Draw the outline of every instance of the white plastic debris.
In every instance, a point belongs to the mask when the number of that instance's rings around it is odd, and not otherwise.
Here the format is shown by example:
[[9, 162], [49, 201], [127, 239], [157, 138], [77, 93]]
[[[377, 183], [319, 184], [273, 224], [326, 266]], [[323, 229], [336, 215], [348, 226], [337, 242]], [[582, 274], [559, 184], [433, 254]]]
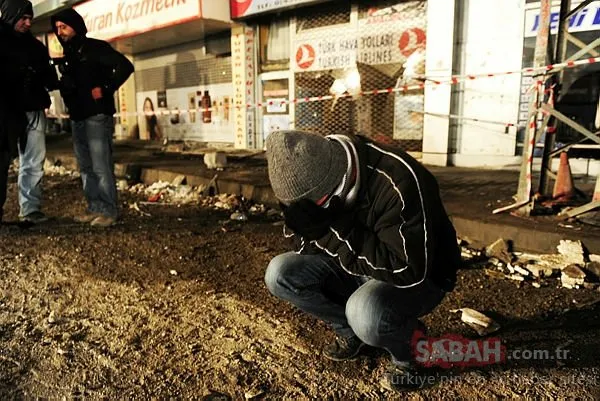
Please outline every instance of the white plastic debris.
[[581, 241], [561, 240], [560, 239], [560, 243], [557, 247], [558, 252], [566, 258], [566, 263], [571, 264], [575, 264], [584, 265], [585, 261], [583, 245]]
[[482, 313], [470, 308], [461, 308], [450, 311], [454, 313], [458, 312], [462, 312], [461, 316], [461, 320], [475, 330], [481, 336], [483, 336], [494, 332], [500, 329], [500, 325], [492, 319]]
[[239, 212], [235, 212], [230, 215], [230, 219], [232, 220], [241, 221], [247, 221], [248, 219], [248, 217], [243, 213]]

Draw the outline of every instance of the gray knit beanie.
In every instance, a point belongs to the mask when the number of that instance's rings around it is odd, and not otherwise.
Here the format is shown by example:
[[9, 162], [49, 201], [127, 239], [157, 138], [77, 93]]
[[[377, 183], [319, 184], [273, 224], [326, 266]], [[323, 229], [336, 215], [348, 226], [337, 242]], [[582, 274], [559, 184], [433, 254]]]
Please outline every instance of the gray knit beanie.
[[266, 153], [268, 165], [269, 180], [277, 198], [286, 205], [295, 201], [306, 198], [315, 202], [324, 196], [334, 191], [342, 181], [348, 166], [347, 154], [341, 144], [336, 141], [329, 140], [322, 136], [298, 131], [275, 131], [268, 136], [266, 142]]

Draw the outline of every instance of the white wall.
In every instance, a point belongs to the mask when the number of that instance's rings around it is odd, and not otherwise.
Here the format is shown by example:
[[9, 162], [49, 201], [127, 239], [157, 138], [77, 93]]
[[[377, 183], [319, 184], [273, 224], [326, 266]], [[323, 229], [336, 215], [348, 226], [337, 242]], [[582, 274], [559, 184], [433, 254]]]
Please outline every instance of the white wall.
[[207, 19], [212, 19], [214, 20], [231, 22], [230, 17], [230, 4], [229, 0], [203, 0], [201, 4], [201, 10], [202, 18]]
[[[426, 75], [439, 77], [440, 79], [451, 76], [452, 66], [454, 18], [454, 1], [446, 0], [429, 0], [427, 14]], [[447, 157], [449, 122], [448, 118], [424, 114], [423, 151], [422, 160], [425, 164], [446, 166], [447, 162]], [[449, 114], [450, 108], [450, 87], [445, 85], [425, 88], [425, 97], [424, 112], [433, 113], [445, 115]]]
[[[461, 2], [465, 15], [462, 30], [464, 36], [463, 51], [462, 74], [482, 74], [520, 70], [522, 61], [524, 15], [524, 0], [456, 0]], [[462, 166], [496, 166], [520, 163], [520, 158], [514, 156], [516, 140], [516, 130], [512, 128], [507, 131], [506, 125], [445, 118], [426, 114], [424, 128], [423, 162], [427, 164], [440, 165], [452, 164]], [[456, 112], [462, 116], [508, 124], [517, 122], [520, 92], [520, 74], [470, 80], [452, 89], [462, 91], [462, 102]], [[430, 0], [428, 4], [427, 75], [441, 79], [451, 76], [454, 45], [461, 39], [454, 37], [454, 2], [446, 0]], [[425, 113], [450, 114], [450, 86], [442, 85], [435, 87], [427, 87], [425, 93]], [[449, 140], [449, 129], [452, 124], [457, 124], [457, 140], [450, 147], [456, 147], [457, 154], [448, 154]]]
[[[517, 71], [521, 69], [522, 59], [524, 15], [524, 0], [469, 0], [466, 18], [465, 57], [464, 73], [469, 74], [483, 74], [497, 72]], [[459, 126], [457, 154], [451, 158], [453, 164], [463, 166], [501, 165], [519, 163], [520, 158], [515, 158], [516, 130], [512, 129], [506, 133], [506, 125], [476, 122], [464, 120]], [[462, 109], [463, 116], [509, 124], [517, 122], [520, 91], [520, 74], [482, 78], [465, 82]]]

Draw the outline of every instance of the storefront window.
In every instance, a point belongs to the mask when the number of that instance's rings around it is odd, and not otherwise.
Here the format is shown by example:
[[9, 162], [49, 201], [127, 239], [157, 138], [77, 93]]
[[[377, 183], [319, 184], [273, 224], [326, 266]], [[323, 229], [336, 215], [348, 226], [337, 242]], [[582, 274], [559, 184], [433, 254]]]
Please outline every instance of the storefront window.
[[290, 56], [290, 36], [289, 21], [286, 17], [281, 19], [275, 19], [267, 23], [261, 25], [259, 30], [260, 34], [259, 40], [260, 52], [260, 62], [262, 71], [271, 71], [288, 69]]
[[[347, 9], [337, 4], [330, 6], [330, 11], [337, 7], [337, 14], [321, 12], [317, 13], [319, 21], [310, 21], [302, 16], [297, 19], [297, 30], [292, 51], [292, 68], [295, 73], [295, 98], [318, 97], [307, 102], [301, 102], [296, 107], [296, 128], [309, 130], [324, 134], [358, 132], [379, 141], [391, 143], [411, 151], [422, 150], [423, 126], [424, 92], [420, 85], [425, 74], [426, 16], [427, 1], [363, 1], [353, 2], [359, 7], [355, 24], [340, 24], [349, 21], [350, 16]], [[405, 86], [411, 89], [400, 92], [392, 89]], [[320, 28], [315, 31], [308, 28]]]

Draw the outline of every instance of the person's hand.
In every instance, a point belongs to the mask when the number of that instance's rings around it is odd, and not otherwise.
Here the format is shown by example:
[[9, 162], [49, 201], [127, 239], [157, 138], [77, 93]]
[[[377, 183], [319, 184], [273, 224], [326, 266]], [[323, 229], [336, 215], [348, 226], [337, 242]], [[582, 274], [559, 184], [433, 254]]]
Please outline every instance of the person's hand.
[[102, 88], [100, 87], [96, 87], [92, 89], [91, 93], [94, 100], [98, 100], [102, 98], [103, 96]]
[[308, 240], [315, 240], [324, 236], [329, 230], [330, 223], [333, 221], [329, 211], [317, 205], [313, 202], [307, 199], [303, 199], [293, 203], [289, 206], [283, 209], [285, 220], [285, 224], [296, 233]]

